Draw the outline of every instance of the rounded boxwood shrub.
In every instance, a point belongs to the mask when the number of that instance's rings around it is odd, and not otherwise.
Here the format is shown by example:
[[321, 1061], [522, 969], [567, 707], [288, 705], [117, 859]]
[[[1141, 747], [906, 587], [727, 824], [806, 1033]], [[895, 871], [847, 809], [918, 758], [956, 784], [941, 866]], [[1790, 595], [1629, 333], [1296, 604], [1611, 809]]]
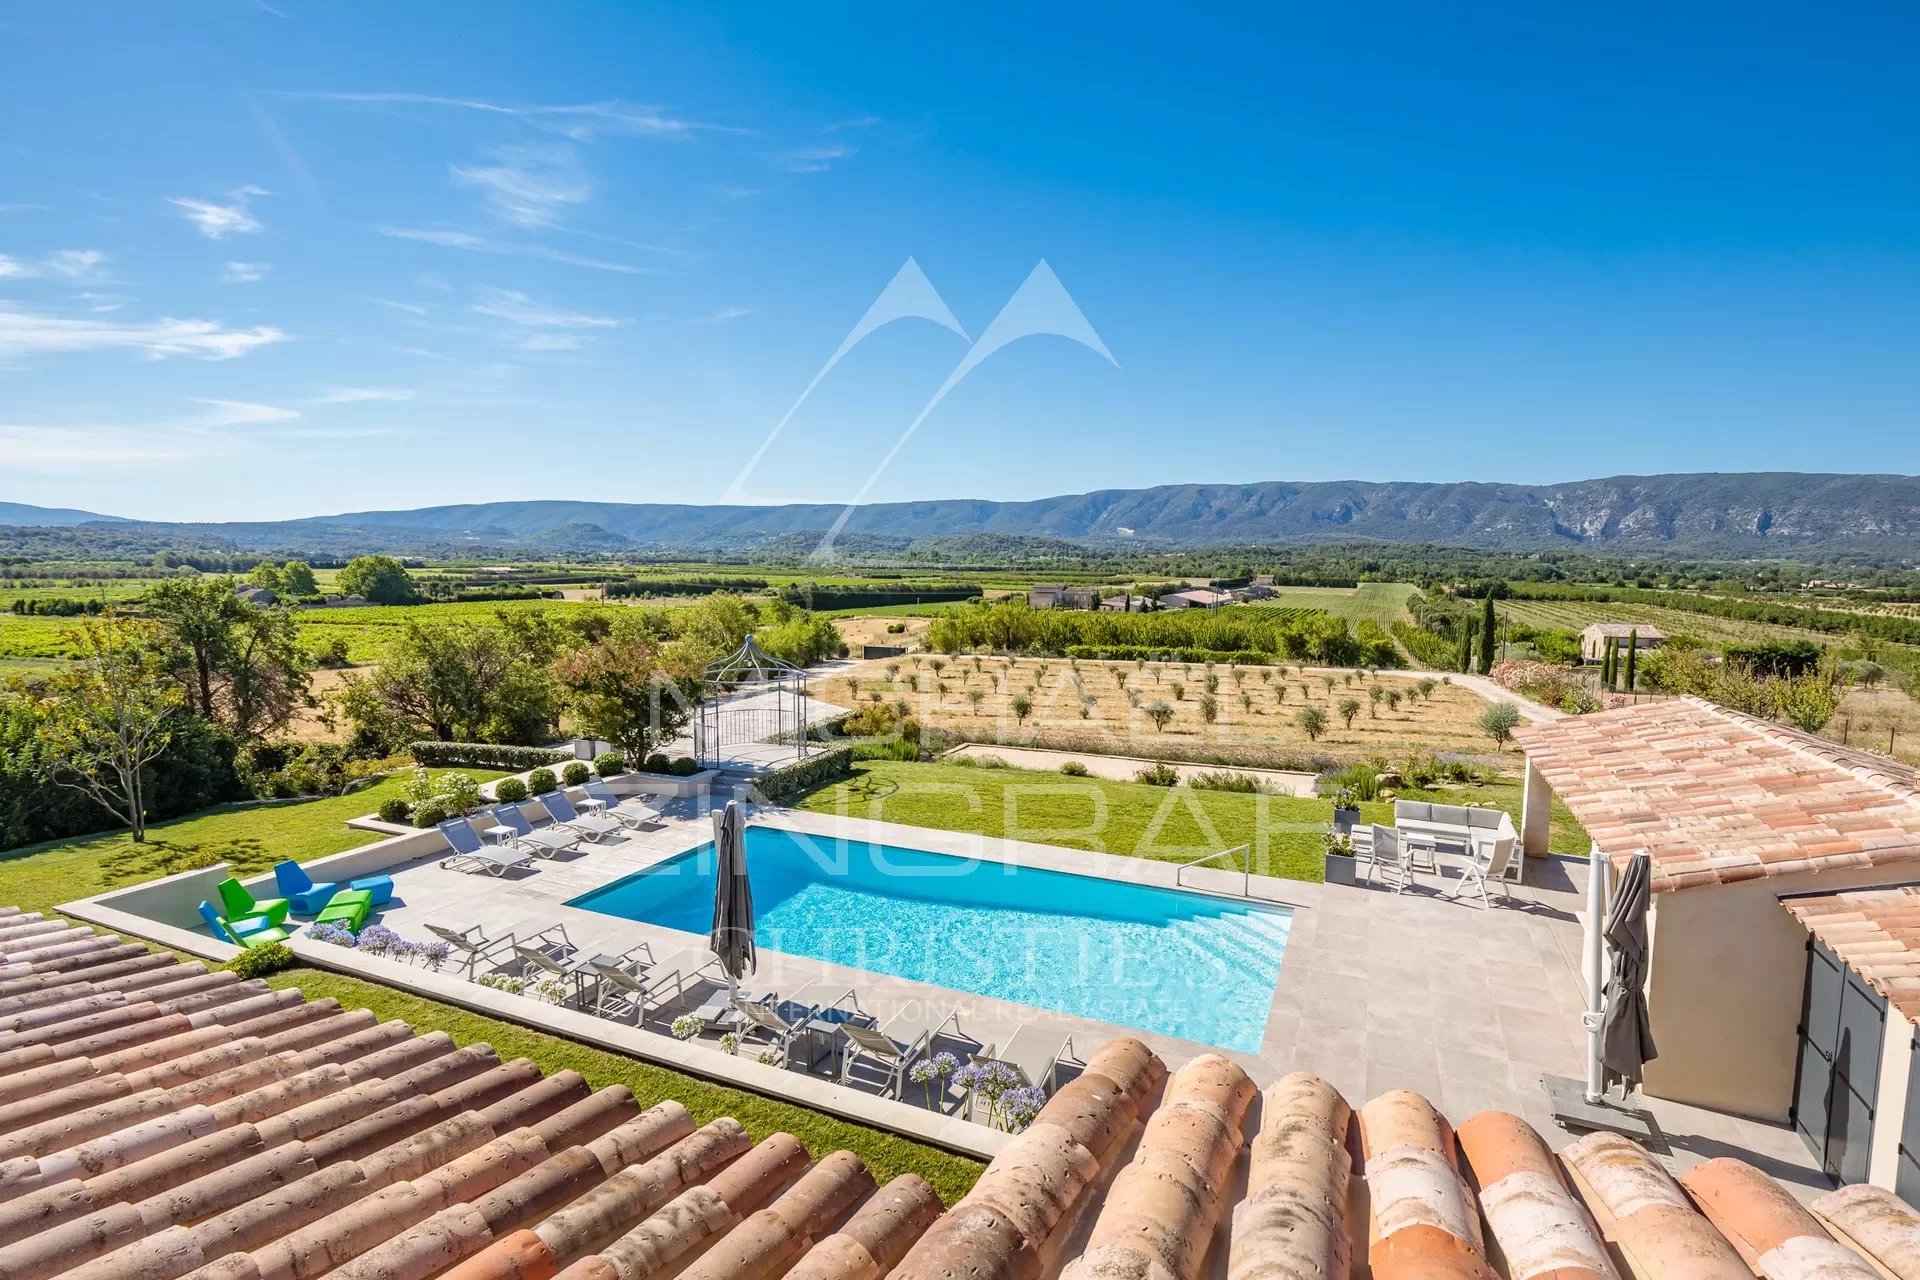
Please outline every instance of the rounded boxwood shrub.
[[378, 810], [378, 816], [382, 821], [398, 824], [407, 822], [410, 815], [410, 806], [404, 798], [393, 797], [383, 801]]
[[528, 784], [515, 777], [506, 777], [495, 783], [495, 796], [498, 801], [505, 803], [517, 803], [527, 798], [529, 791]]
[[647, 773], [665, 774], [669, 772], [670, 764], [667, 756], [662, 753], [653, 753], [646, 757], [644, 768]]
[[544, 767], [533, 770], [528, 776], [525, 789], [535, 797], [556, 790], [559, 784], [552, 770]]
[[248, 949], [222, 967], [233, 972], [242, 980], [258, 978], [292, 967], [297, 963], [297, 957], [285, 944], [271, 941]]
[[446, 801], [439, 797], [430, 797], [413, 808], [413, 824], [419, 828], [430, 828], [451, 816]]
[[627, 758], [623, 752], [610, 750], [597, 756], [593, 763], [593, 771], [603, 778], [609, 778], [627, 771]]
[[565, 765], [561, 773], [561, 779], [564, 785], [571, 787], [577, 787], [586, 782], [592, 773], [589, 768], [584, 762], [574, 761]]
[[690, 757], [683, 756], [673, 760], [668, 770], [672, 775], [682, 777], [690, 776], [700, 771], [700, 767], [697, 761]]

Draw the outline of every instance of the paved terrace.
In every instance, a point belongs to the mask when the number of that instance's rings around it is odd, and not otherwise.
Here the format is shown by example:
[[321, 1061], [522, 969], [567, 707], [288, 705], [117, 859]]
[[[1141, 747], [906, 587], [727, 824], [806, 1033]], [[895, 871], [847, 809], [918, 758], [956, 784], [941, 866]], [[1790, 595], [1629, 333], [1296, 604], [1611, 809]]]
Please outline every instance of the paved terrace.
[[[1449, 896], [1458, 879], [1443, 860], [1441, 876], [1424, 875], [1403, 895], [1361, 885], [1253, 879], [1255, 897], [1293, 907], [1292, 931], [1259, 1054], [1228, 1053], [1261, 1088], [1294, 1071], [1312, 1072], [1352, 1099], [1411, 1089], [1457, 1120], [1491, 1109], [1519, 1115], [1557, 1146], [1574, 1138], [1553, 1124], [1539, 1080], [1543, 1073], [1582, 1076], [1585, 1050], [1577, 892], [1583, 861], [1529, 859], [1526, 885], [1513, 887], [1511, 905], [1489, 909]], [[660, 961], [706, 938], [565, 906], [566, 901], [707, 841], [712, 833], [705, 808], [691, 800], [676, 802], [660, 826], [536, 864], [536, 870], [505, 880], [447, 870], [426, 859], [395, 870], [396, 896], [379, 920], [408, 938], [426, 940], [425, 922], [523, 936], [559, 924], [584, 951], [622, 952], [645, 941]], [[856, 991], [860, 1005], [883, 1022], [913, 1001], [958, 1010], [964, 1032], [985, 1043], [1002, 1046], [1021, 1023], [1039, 1023], [1071, 1036], [1079, 1058], [1118, 1036], [1136, 1036], [1174, 1069], [1214, 1049], [1197, 1043], [764, 950], [747, 988], [789, 993], [817, 979]], [[1169, 864], [798, 811], [762, 810], [754, 820], [799, 830], [1175, 887], [1175, 868]], [[1718, 1155], [1740, 1155], [1805, 1196], [1828, 1187], [1801, 1142], [1785, 1128], [1648, 1098], [1667, 1137], [1676, 1171]], [[1186, 873], [1187, 885], [1238, 894], [1240, 874], [1200, 869]], [[709, 980], [647, 1025], [654, 1031], [721, 988]]]

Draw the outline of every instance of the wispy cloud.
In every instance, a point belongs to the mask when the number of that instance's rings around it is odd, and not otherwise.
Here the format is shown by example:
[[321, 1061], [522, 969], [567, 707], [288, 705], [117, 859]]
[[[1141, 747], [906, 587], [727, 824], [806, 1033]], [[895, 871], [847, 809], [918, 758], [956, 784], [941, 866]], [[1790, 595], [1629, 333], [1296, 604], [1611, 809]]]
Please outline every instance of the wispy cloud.
[[0, 254], [0, 278], [60, 277], [81, 282], [97, 282], [105, 278], [103, 268], [107, 259], [105, 254], [97, 250], [80, 250], [67, 249], [53, 251], [43, 258], [30, 262]]
[[209, 406], [208, 412], [195, 421], [193, 425], [219, 427], [261, 425], [294, 420], [302, 416], [298, 410], [259, 403], [224, 399], [195, 397], [195, 403]]
[[525, 328], [597, 329], [616, 327], [624, 322], [620, 318], [594, 315], [536, 303], [523, 292], [483, 286], [475, 290], [476, 301], [470, 306], [473, 312]]
[[270, 269], [268, 264], [234, 261], [228, 261], [223, 264], [222, 281], [226, 283], [241, 284], [256, 283], [263, 279]]
[[410, 92], [329, 92], [292, 95], [317, 100], [350, 103], [429, 106], [507, 116], [577, 141], [603, 135], [682, 137], [701, 131], [741, 133], [745, 130], [687, 119], [662, 106], [629, 103], [617, 100], [572, 104], [524, 104]]
[[721, 308], [695, 319], [694, 323], [701, 324], [720, 324], [749, 315], [750, 309], [736, 306]]
[[424, 305], [375, 296], [369, 296], [367, 300], [375, 304], [412, 315], [425, 317], [431, 309]]
[[43, 211], [49, 207], [41, 204], [13, 202], [11, 203], [0, 203], [0, 215], [34, 211]]
[[412, 389], [391, 388], [334, 387], [313, 398], [308, 402], [317, 405], [338, 405], [371, 402], [399, 402], [412, 400], [416, 395]]
[[0, 355], [129, 351], [150, 359], [188, 356], [211, 360], [231, 359], [288, 339], [288, 334], [273, 325], [231, 330], [215, 321], [165, 318], [153, 321], [116, 323], [103, 320], [74, 318], [18, 309], [0, 302]]
[[631, 275], [658, 274], [657, 269], [580, 255], [537, 244], [525, 244], [500, 241], [478, 234], [450, 228], [415, 228], [382, 226], [378, 229], [381, 234], [394, 238], [432, 244], [450, 248], [493, 255], [531, 257], [579, 267]]
[[498, 148], [490, 152], [491, 165], [451, 165], [451, 172], [457, 184], [479, 189], [495, 212], [509, 223], [530, 229], [554, 225], [567, 208], [585, 203], [592, 197], [593, 187], [581, 171], [575, 149], [567, 144], [551, 145], [517, 145]]
[[791, 149], [777, 153], [774, 157], [775, 163], [787, 171], [800, 173], [823, 172], [832, 168], [835, 162], [853, 157], [859, 149], [851, 144], [832, 143]]
[[226, 202], [188, 197], [171, 197], [167, 202], [181, 209], [184, 215], [208, 239], [221, 239], [230, 234], [256, 233], [263, 229], [263, 225], [250, 209], [252, 199], [271, 194], [264, 189], [253, 185], [246, 185], [228, 192]]
[[0, 466], [24, 471], [59, 472], [111, 466], [178, 461], [199, 452], [183, 441], [158, 437], [150, 429], [119, 426], [59, 426], [0, 424]]

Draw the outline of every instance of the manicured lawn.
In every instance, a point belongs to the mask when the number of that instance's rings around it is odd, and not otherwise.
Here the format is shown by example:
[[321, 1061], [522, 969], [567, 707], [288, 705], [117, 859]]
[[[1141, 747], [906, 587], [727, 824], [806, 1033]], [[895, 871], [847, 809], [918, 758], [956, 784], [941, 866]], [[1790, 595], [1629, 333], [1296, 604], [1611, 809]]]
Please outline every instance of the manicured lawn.
[[[400, 774], [346, 796], [286, 802], [221, 806], [149, 827], [145, 844], [137, 846], [121, 831], [40, 844], [0, 854], [0, 903], [46, 912], [57, 904], [115, 887], [226, 861], [244, 876], [257, 873], [284, 859], [308, 860], [346, 851], [383, 838], [377, 833], [347, 828], [346, 820], [375, 811], [385, 799], [403, 794], [408, 778]], [[504, 775], [498, 771], [466, 770], [482, 783]]]
[[[1245, 844], [1251, 845], [1254, 872], [1308, 881], [1324, 880], [1322, 834], [1331, 822], [1331, 805], [1324, 800], [1163, 787], [1026, 770], [896, 762], [869, 762], [856, 766], [854, 776], [807, 794], [797, 805], [808, 810], [1177, 862]], [[1366, 806], [1371, 820], [1391, 821], [1390, 806]], [[1237, 857], [1211, 866], [1244, 865]]]
[[689, 1077], [618, 1054], [604, 1051], [348, 976], [301, 967], [268, 979], [275, 987], [297, 987], [309, 998], [335, 997], [347, 1008], [369, 1008], [382, 1019], [401, 1018], [420, 1031], [445, 1030], [459, 1044], [483, 1042], [493, 1047], [502, 1061], [526, 1056], [550, 1074], [567, 1068], [579, 1071], [593, 1088], [625, 1084], [644, 1107], [671, 1098], [686, 1106], [697, 1124], [725, 1115], [737, 1119], [757, 1141], [775, 1132], [791, 1132], [816, 1158], [839, 1148], [856, 1152], [881, 1183], [908, 1171], [924, 1177], [950, 1206], [971, 1187], [983, 1168], [979, 1162], [785, 1103]]
[[[1331, 804], [1326, 800], [1161, 787], [1030, 770], [878, 761], [857, 765], [853, 776], [810, 793], [797, 803], [806, 810], [1177, 862], [1245, 844], [1251, 846], [1255, 873], [1309, 881], [1324, 880], [1323, 834], [1331, 823]], [[1518, 779], [1504, 778], [1488, 784], [1405, 791], [1406, 797], [1505, 809], [1519, 825], [1523, 786]], [[1556, 798], [1549, 847], [1554, 852], [1586, 856], [1591, 841], [1572, 814]], [[1393, 823], [1391, 803], [1363, 804], [1361, 822]], [[1245, 865], [1238, 857], [1210, 865]]]

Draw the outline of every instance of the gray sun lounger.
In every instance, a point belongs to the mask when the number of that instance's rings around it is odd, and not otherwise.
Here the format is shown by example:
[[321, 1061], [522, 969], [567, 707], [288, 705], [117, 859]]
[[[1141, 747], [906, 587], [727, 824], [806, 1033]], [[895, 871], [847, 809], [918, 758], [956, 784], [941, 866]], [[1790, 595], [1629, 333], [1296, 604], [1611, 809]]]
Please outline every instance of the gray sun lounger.
[[597, 957], [589, 960], [584, 973], [594, 981], [594, 1011], [601, 1016], [623, 1017], [631, 1014], [637, 1027], [652, 1013], [681, 998], [689, 983], [717, 964], [717, 959], [702, 947], [690, 947], [670, 956], [664, 961], [653, 963], [648, 952], [646, 963], [603, 963]]
[[998, 1061], [1014, 1068], [1026, 1084], [1037, 1085], [1050, 1094], [1054, 1088], [1057, 1068], [1062, 1060], [1071, 1060], [1072, 1042], [1070, 1036], [1035, 1023], [1026, 1022], [1019, 1025], [1003, 1047], [988, 1050], [976, 1056], [976, 1061]]
[[562, 789], [542, 794], [538, 799], [554, 823], [576, 833], [587, 840], [596, 842], [607, 836], [621, 833], [624, 829], [623, 825], [611, 817], [594, 814], [580, 814]]
[[647, 824], [662, 822], [664, 815], [656, 808], [634, 796], [622, 801], [602, 780], [590, 779], [582, 787], [589, 798], [602, 802], [605, 807], [601, 812], [629, 829], [638, 829]]
[[465, 817], [448, 819], [436, 825], [452, 852], [440, 861], [440, 867], [472, 872], [483, 872], [497, 877], [531, 864], [531, 855], [521, 850], [484, 844]]
[[549, 859], [561, 853], [570, 851], [578, 847], [580, 840], [578, 834], [554, 829], [536, 830], [522, 807], [512, 804], [499, 804], [489, 812], [498, 824], [512, 830], [515, 846], [524, 848], [534, 854]]
[[491, 965], [496, 962], [496, 954], [510, 953], [516, 942], [515, 935], [509, 932], [494, 938], [488, 938], [477, 924], [458, 931], [432, 923], [425, 923], [424, 927], [437, 938], [449, 945], [467, 977], [472, 978], [476, 967], [483, 961]]
[[849, 1022], [839, 1028], [848, 1041], [838, 1078], [843, 1085], [853, 1085], [855, 1069], [867, 1063], [879, 1069], [881, 1097], [901, 1098], [904, 1094], [908, 1071], [916, 1060], [932, 1051], [933, 1042], [950, 1026], [958, 1033], [958, 1011], [949, 1009], [936, 1013], [925, 1001], [915, 1001], [878, 1029]]

